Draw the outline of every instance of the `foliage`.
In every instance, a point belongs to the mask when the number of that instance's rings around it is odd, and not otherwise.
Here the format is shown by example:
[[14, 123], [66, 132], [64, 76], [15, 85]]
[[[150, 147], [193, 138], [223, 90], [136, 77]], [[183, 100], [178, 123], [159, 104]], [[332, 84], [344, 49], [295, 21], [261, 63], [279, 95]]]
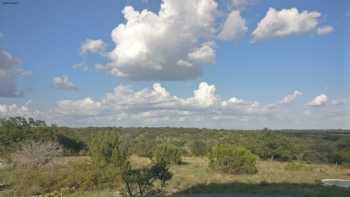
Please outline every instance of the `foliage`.
[[105, 133], [97, 134], [91, 141], [89, 144], [89, 154], [92, 161], [92, 165], [88, 172], [89, 172], [89, 176], [87, 180], [84, 184], [87, 185], [91, 185], [96, 188], [116, 186], [116, 183], [120, 181], [120, 176], [124, 173], [129, 169], [129, 165], [127, 151], [122, 148], [123, 146], [121, 142], [120, 137], [117, 133], [113, 132], [107, 132]]
[[129, 196], [134, 196], [138, 194], [138, 195], [143, 196], [151, 191], [153, 186], [154, 182], [158, 180], [161, 182], [161, 186], [163, 189], [166, 185], [166, 182], [170, 180], [172, 178], [172, 174], [169, 170], [169, 168], [168, 164], [164, 161], [160, 161], [159, 163], [154, 163], [152, 166], [139, 169], [133, 169], [129, 168], [122, 176], [123, 181], [125, 185], [125, 187]]
[[171, 144], [162, 144], [155, 150], [154, 155], [153, 155], [156, 162], [162, 162], [162, 161], [166, 162], [170, 164], [181, 164], [182, 160], [182, 150], [176, 146]]
[[104, 133], [98, 134], [92, 139], [89, 145], [89, 154], [91, 158], [94, 165], [101, 168], [105, 167], [109, 165], [112, 165], [118, 168], [123, 168], [124, 165], [126, 165], [127, 157], [127, 150], [122, 150], [122, 144], [120, 140], [120, 138], [118, 134], [114, 132], [107, 132], [109, 133]]
[[256, 163], [256, 156], [246, 149], [242, 147], [237, 147], [229, 145], [216, 145], [211, 151], [209, 155], [210, 166], [215, 169], [219, 170], [226, 173], [235, 174], [253, 174], [257, 172]]
[[0, 120], [0, 153], [5, 154], [16, 151], [25, 141], [46, 141], [54, 139], [54, 128], [48, 127], [44, 121], [36, 120], [29, 118], [28, 119], [21, 117], [10, 117], [12, 118]]
[[193, 141], [190, 145], [190, 147], [192, 155], [197, 156], [205, 156], [208, 152], [208, 145], [204, 142], [200, 140], [197, 140]]
[[167, 163], [163, 160], [160, 161], [156, 163], [150, 168], [150, 172], [153, 178], [156, 179], [160, 180], [161, 184], [162, 189], [163, 188], [166, 186], [166, 182], [170, 180], [171, 179], [173, 175], [172, 174], [169, 170], [169, 167]]
[[86, 152], [87, 148], [87, 146], [85, 143], [78, 139], [61, 134], [57, 134], [56, 137], [58, 143], [63, 147], [64, 153], [66, 155], [78, 155], [82, 153], [82, 152]]

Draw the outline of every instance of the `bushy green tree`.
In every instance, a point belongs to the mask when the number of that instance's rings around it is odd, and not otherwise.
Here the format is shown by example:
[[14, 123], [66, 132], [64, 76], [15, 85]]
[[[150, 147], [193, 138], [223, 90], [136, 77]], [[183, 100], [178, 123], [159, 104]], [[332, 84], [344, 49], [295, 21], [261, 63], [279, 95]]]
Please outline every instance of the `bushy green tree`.
[[155, 181], [159, 180], [161, 184], [161, 187], [164, 188], [166, 184], [166, 182], [172, 178], [172, 174], [169, 170], [169, 167], [167, 163], [163, 161], [155, 163], [150, 167], [149, 167], [138, 169], [131, 169], [129, 165], [129, 169], [125, 171], [122, 175], [122, 179], [125, 185], [126, 190], [129, 196], [134, 196], [138, 195], [143, 196], [150, 192], [152, 189], [153, 185]]
[[114, 132], [106, 132], [104, 133], [100, 133], [95, 135], [89, 144], [89, 154], [91, 158], [92, 162], [91, 172], [93, 181], [96, 187], [113, 187], [117, 186], [117, 182], [120, 182], [120, 175], [124, 174], [128, 170], [130, 165], [128, 159], [127, 150], [123, 150], [122, 145], [120, 138], [118, 134]]
[[89, 144], [89, 153], [93, 163], [97, 166], [102, 167], [109, 165], [113, 165], [116, 166], [121, 167], [126, 164], [125, 163], [127, 160], [127, 150], [122, 150], [122, 144], [120, 140], [120, 138], [118, 134], [114, 132], [109, 132], [105, 133], [97, 134], [93, 138]]
[[230, 145], [218, 145], [213, 147], [209, 155], [210, 167], [221, 171], [226, 173], [235, 174], [253, 174], [257, 172], [256, 165], [256, 156], [248, 150], [242, 147], [237, 147]]
[[151, 166], [150, 170], [150, 174], [151, 172], [153, 178], [156, 179], [160, 180], [161, 184], [162, 189], [163, 188], [166, 186], [166, 182], [171, 179], [173, 175], [172, 174], [169, 170], [169, 165], [164, 161], [162, 160], [158, 162]]
[[170, 164], [181, 164], [182, 160], [182, 150], [176, 146], [171, 144], [163, 144], [156, 148], [156, 149], [153, 155], [154, 160], [157, 162], [159, 162], [164, 161]]

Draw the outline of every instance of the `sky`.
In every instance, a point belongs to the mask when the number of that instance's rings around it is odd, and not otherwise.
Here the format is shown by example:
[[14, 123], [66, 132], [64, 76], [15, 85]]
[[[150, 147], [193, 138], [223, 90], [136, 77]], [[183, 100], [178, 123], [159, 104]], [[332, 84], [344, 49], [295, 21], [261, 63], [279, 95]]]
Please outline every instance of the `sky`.
[[350, 129], [350, 123], [350, 32], [350, 1], [344, 0], [190, 0], [106, 0], [102, 1], [64, 0], [1, 0], [0, 9], [0, 119], [15, 116], [32, 117], [63, 126], [81, 127], [90, 126], [139, 126], [156, 127], [160, 126], [241, 129], [271, 128], [276, 129]]

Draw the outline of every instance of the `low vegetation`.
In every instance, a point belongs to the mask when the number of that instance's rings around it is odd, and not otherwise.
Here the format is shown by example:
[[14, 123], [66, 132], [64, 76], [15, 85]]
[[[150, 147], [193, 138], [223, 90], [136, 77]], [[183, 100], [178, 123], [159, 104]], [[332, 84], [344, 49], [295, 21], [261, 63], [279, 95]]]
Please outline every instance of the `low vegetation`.
[[0, 120], [0, 196], [27, 196], [48, 194], [70, 196], [123, 196], [170, 195], [178, 196], [191, 194], [218, 193], [241, 194], [248, 197], [263, 193], [269, 196], [340, 196], [349, 196], [350, 189], [321, 186], [319, 181], [324, 178], [339, 178], [350, 179], [350, 135], [349, 131], [271, 131], [267, 129], [259, 131], [241, 131], [171, 128], [68, 128], [49, 125], [42, 121], [17, 117]]
[[234, 174], [254, 174], [257, 172], [256, 165], [256, 156], [246, 149], [242, 147], [235, 147], [231, 145], [218, 145], [213, 147], [209, 155], [209, 159], [210, 165], [213, 169], [219, 170], [225, 173]]

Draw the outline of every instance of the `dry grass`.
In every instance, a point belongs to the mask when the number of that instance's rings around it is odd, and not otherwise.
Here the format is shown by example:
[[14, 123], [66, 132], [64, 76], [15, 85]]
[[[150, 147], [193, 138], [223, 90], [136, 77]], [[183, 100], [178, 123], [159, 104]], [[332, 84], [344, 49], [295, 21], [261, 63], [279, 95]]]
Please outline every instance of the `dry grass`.
[[[177, 192], [199, 184], [210, 184], [214, 183], [216, 184], [237, 182], [250, 184], [273, 183], [285, 183], [308, 184], [317, 184], [321, 179], [328, 178], [337, 178], [350, 179], [350, 169], [347, 169], [333, 165], [313, 164], [303, 164], [303, 168], [296, 170], [286, 170], [288, 164], [287, 162], [267, 161], [257, 161], [258, 174], [252, 175], [230, 175], [216, 172], [209, 168], [207, 159], [195, 157], [185, 157], [184, 160], [185, 164], [171, 167], [171, 171], [175, 173], [166, 190], [171, 193]], [[140, 160], [143, 164], [144, 157]]]

